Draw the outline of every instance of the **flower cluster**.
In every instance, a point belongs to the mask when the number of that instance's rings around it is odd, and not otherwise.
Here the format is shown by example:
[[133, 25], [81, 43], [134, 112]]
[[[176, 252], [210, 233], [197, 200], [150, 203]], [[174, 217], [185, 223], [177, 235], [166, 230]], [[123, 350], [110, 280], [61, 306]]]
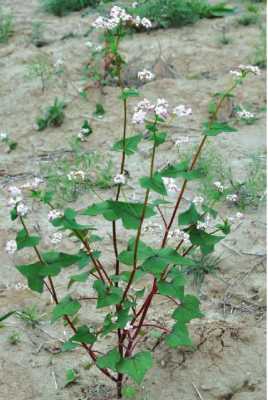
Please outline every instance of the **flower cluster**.
[[49, 211], [48, 216], [48, 221], [50, 221], [50, 222], [54, 220], [54, 219], [61, 218], [63, 215], [62, 211], [56, 209], [52, 209], [54, 210]]
[[121, 185], [127, 184], [126, 183], [127, 180], [125, 175], [121, 174], [117, 174], [114, 178], [114, 183], [118, 185], [120, 184]]
[[169, 232], [168, 236], [169, 240], [171, 238], [176, 240], [177, 241], [183, 241], [185, 245], [187, 245], [191, 244], [190, 239], [190, 235], [186, 232], [183, 231], [179, 229], [172, 230], [174, 231]]
[[241, 78], [245, 76], [246, 74], [251, 73], [255, 75], [260, 75], [261, 73], [259, 67], [250, 65], [241, 65], [243, 64], [239, 65], [237, 70], [231, 70], [230, 73], [231, 74], [238, 78]]
[[165, 177], [164, 176], [163, 181], [167, 189], [167, 191], [173, 193], [171, 192], [176, 193], [179, 191], [179, 188], [176, 183], [174, 179], [172, 178]]
[[139, 72], [138, 73], [138, 79], [142, 81], [150, 81], [154, 79], [155, 75], [150, 71], [146, 69], [143, 70]]
[[204, 198], [201, 196], [197, 196], [193, 199], [193, 203], [197, 206], [201, 206], [204, 202]]
[[244, 109], [242, 109], [236, 113], [239, 118], [241, 119], [250, 120], [255, 118], [256, 117], [255, 114], [248, 111]]
[[8, 201], [9, 206], [16, 207], [16, 211], [18, 216], [25, 217], [28, 213], [29, 209], [27, 205], [23, 202], [23, 197], [21, 189], [15, 186], [12, 186], [8, 188], [8, 191], [11, 197], [10, 196], [9, 203]]
[[[135, 108], [132, 120], [132, 124], [143, 124], [150, 113], [154, 113], [154, 115], [162, 119], [162, 120], [166, 120], [170, 115], [169, 106], [168, 101], [162, 98], [158, 98], [155, 104], [151, 103], [147, 98], [139, 102]], [[172, 113], [180, 117], [188, 116], [192, 114], [192, 109], [182, 105], [175, 107]]]
[[224, 187], [220, 181], [215, 181], [213, 184], [218, 191], [222, 193], [224, 191]]
[[55, 232], [55, 234], [54, 232], [50, 238], [51, 243], [54, 244], [59, 244], [62, 240], [63, 236], [61, 232]]
[[68, 174], [67, 175], [68, 180], [71, 181], [84, 181], [85, 179], [85, 172], [81, 170], [77, 171], [72, 171]]
[[226, 200], [232, 202], [237, 202], [238, 200], [238, 195], [236, 194], [230, 194], [226, 196]]
[[150, 20], [146, 18], [141, 18], [138, 16], [134, 17], [126, 12], [123, 8], [117, 6], [113, 6], [110, 11], [109, 17], [104, 17], [100, 16], [93, 22], [92, 26], [98, 29], [98, 28], [103, 29], [112, 30], [118, 27], [118, 26], [127, 25], [138, 27], [142, 27], [148, 29], [152, 27], [152, 24]]
[[0, 141], [2, 142], [6, 142], [7, 141], [9, 137], [8, 133], [4, 132], [0, 132]]
[[6, 242], [6, 244], [5, 249], [8, 254], [11, 255], [15, 253], [17, 249], [17, 244], [16, 240], [10, 240]]

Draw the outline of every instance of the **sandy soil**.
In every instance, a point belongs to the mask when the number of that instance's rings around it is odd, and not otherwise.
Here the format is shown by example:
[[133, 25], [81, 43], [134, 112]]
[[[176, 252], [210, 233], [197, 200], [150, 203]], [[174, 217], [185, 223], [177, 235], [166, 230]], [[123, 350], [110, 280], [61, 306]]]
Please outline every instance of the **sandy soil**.
[[[98, 149], [107, 155], [120, 129], [119, 121], [122, 113], [118, 98], [118, 89], [111, 87], [105, 88], [106, 95], [102, 95], [96, 90], [90, 90], [87, 102], [79, 97], [78, 90], [81, 86], [81, 70], [87, 59], [86, 40], [96, 41], [96, 37], [83, 38], [93, 17], [82, 18], [77, 12], [60, 19], [41, 13], [37, 0], [2, 0], [1, 4], [11, 9], [16, 19], [15, 35], [7, 45], [0, 46], [0, 91], [1, 95], [0, 130], [9, 132], [19, 144], [17, 150], [7, 155], [1, 146], [0, 182], [3, 189], [12, 183], [21, 184], [31, 177], [38, 175], [44, 154], [64, 153], [69, 147], [69, 140], [79, 129], [84, 118], [90, 118], [95, 131], [86, 145], [90, 149]], [[147, 376], [138, 399], [192, 400], [198, 397], [195, 387], [199, 390], [204, 400], [263, 400], [265, 396], [265, 309], [266, 299], [265, 276], [265, 209], [261, 207], [257, 210], [248, 210], [244, 221], [216, 250], [222, 257], [219, 276], [207, 276], [200, 294], [205, 318], [191, 323], [191, 331], [197, 348], [195, 352], [168, 349], [162, 344], [156, 348], [154, 367]], [[201, 123], [204, 119], [211, 94], [226, 86], [229, 70], [242, 63], [247, 64], [260, 37], [257, 26], [236, 26], [234, 16], [223, 20], [202, 20], [193, 26], [135, 35], [125, 39], [122, 47], [129, 63], [128, 78], [135, 75], [135, 71], [141, 67], [154, 67], [157, 79], [141, 88], [143, 95], [150, 98], [165, 97], [173, 104], [190, 104], [194, 110], [193, 116], [173, 129], [172, 136], [159, 152], [158, 164], [175, 159], [174, 138], [187, 130], [194, 144], [199, 140]], [[48, 314], [36, 329], [29, 328], [20, 320], [12, 317], [0, 331], [0, 399], [11, 400], [94, 400], [113, 399], [114, 393], [108, 382], [93, 368], [87, 369], [87, 358], [81, 349], [71, 353], [58, 353], [60, 342], [65, 337], [61, 323], [50, 326]], [[245, 164], [253, 152], [265, 152], [265, 116], [263, 111], [254, 125], [244, 125], [235, 136], [222, 135], [215, 140], [237, 176], [243, 176]], [[37, 296], [24, 288], [18, 288], [18, 283], [23, 284], [22, 278], [14, 269], [14, 261], [3, 252], [0, 276], [0, 313], [37, 304], [41, 313], [48, 313], [52, 305], [47, 294]], [[38, 81], [27, 81], [25, 77], [27, 63], [40, 53], [48, 54], [53, 61], [63, 58], [71, 78], [65, 88], [51, 83], [43, 95]], [[56, 96], [63, 98], [67, 104], [66, 119], [60, 128], [50, 128], [38, 134], [33, 126], [36, 117], [42, 108], [52, 102]], [[265, 73], [260, 78], [248, 80], [244, 89], [238, 89], [237, 104], [247, 102], [257, 111], [265, 105]], [[16, 226], [7, 218], [6, 193], [4, 189], [0, 192], [1, 206], [0, 246], [2, 250], [7, 239], [15, 236]], [[30, 41], [31, 25], [35, 19], [45, 22], [45, 35], [48, 45], [38, 50]], [[39, 221], [44, 239], [44, 249], [49, 247], [46, 210], [41, 211], [41, 217], [37, 219], [38, 206], [34, 205], [30, 220], [33, 227]], [[146, 147], [130, 158], [131, 186], [142, 169], [141, 164], [147, 157]], [[83, 323], [98, 325], [102, 320], [101, 312], [96, 316], [88, 303], [82, 318]], [[78, 383], [64, 388], [65, 372], [66, 368], [75, 368], [79, 373]], [[169, 317], [169, 305], [155, 302], [152, 311], [152, 318]], [[233, 42], [225, 46], [219, 44], [219, 31], [225, 23]], [[107, 112], [103, 120], [91, 119], [97, 101], [102, 102]], [[14, 330], [21, 333], [21, 342], [15, 346], [8, 344], [8, 337]], [[75, 205], [81, 207], [94, 201], [93, 194], [87, 194]], [[73, 288], [74, 295], [88, 293], [86, 284]], [[107, 261], [111, 260], [108, 246], [109, 238], [106, 234], [104, 253]], [[63, 291], [69, 272], [58, 282], [60, 295]], [[70, 32], [76, 33], [77, 37], [61, 40]], [[70, 250], [72, 246], [67, 242], [64, 247]], [[105, 224], [99, 231], [105, 232]], [[137, 187], [137, 197], [141, 193]], [[124, 239], [122, 248], [128, 240]]]

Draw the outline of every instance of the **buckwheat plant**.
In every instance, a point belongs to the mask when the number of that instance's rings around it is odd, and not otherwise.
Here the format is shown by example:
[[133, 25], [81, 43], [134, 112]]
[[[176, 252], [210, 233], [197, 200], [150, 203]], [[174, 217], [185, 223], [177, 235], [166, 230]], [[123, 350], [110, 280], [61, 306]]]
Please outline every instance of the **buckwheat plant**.
[[[231, 225], [239, 222], [244, 217], [241, 213], [228, 217], [223, 217], [199, 195], [195, 196], [186, 209], [182, 207], [184, 196], [190, 182], [201, 177], [203, 172], [195, 167], [204, 146], [209, 137], [236, 131], [234, 127], [218, 120], [218, 114], [227, 96], [243, 83], [248, 75], [259, 75], [257, 67], [241, 65], [232, 72], [230, 87], [218, 94], [208, 120], [203, 123], [201, 140], [189, 164], [185, 162], [168, 163], [161, 169], [156, 168], [158, 148], [167, 140], [169, 122], [186, 118], [193, 113], [188, 105], [170, 106], [163, 97], [153, 101], [145, 99], [138, 102], [132, 115], [128, 115], [128, 98], [139, 97], [137, 89], [124, 87], [121, 77], [124, 60], [120, 53], [119, 46], [127, 28], [133, 24], [140, 24], [150, 29], [150, 21], [138, 17], [134, 19], [122, 9], [116, 6], [111, 9], [109, 17], [99, 17], [93, 25], [101, 30], [110, 46], [105, 51], [105, 57], [109, 49], [109, 64], [121, 90], [120, 98], [123, 114], [122, 135], [112, 148], [120, 154], [120, 168], [114, 179], [115, 197], [95, 203], [79, 211], [70, 208], [63, 210], [53, 208], [53, 194], [43, 191], [40, 181], [29, 182], [24, 188], [10, 187], [11, 218], [21, 224], [17, 237], [7, 242], [6, 251], [11, 254], [26, 247], [31, 247], [36, 258], [32, 263], [16, 265], [17, 270], [26, 278], [30, 289], [39, 293], [48, 290], [55, 304], [51, 318], [52, 323], [60, 319], [69, 326], [71, 333], [62, 350], [67, 351], [82, 347], [94, 364], [117, 387], [117, 398], [134, 395], [135, 389], [129, 381], [140, 385], [146, 373], [153, 366], [152, 351], [144, 342], [147, 334], [151, 329], [159, 331], [162, 340], [171, 348], [192, 345], [187, 325], [194, 319], [203, 317], [198, 298], [185, 292], [185, 269], [196, 266], [191, 254], [192, 249], [204, 255], [211, 254], [218, 242], [224, 239], [231, 229]], [[49, 208], [48, 219], [56, 230], [51, 238], [52, 244], [59, 246], [64, 234], [67, 240], [73, 240], [78, 246], [78, 252], [71, 254], [56, 250], [42, 251], [40, 236], [32, 234], [28, 224], [30, 206], [26, 204], [24, 190], [29, 190]], [[128, 178], [128, 159], [144, 141], [151, 145], [149, 167], [144, 166], [144, 174], [138, 182], [144, 192], [141, 199], [129, 200], [126, 190]], [[96, 314], [103, 310], [103, 320], [98, 328], [78, 323], [77, 313], [81, 311], [84, 299], [96, 305]], [[94, 225], [89, 221], [96, 216], [101, 216], [106, 221], [102, 227], [110, 227], [111, 247], [113, 254], [108, 263], [104, 262], [102, 238], [98, 233], [98, 224]], [[168, 320], [156, 323], [149, 311], [156, 296], [163, 296], [171, 310], [173, 323]], [[77, 265], [79, 272], [71, 275], [65, 297], [59, 296], [54, 278], [72, 265]], [[88, 298], [76, 298], [68, 292], [76, 282], [88, 282]], [[225, 195], [222, 182], [215, 182], [216, 200]], [[147, 243], [154, 230], [157, 234], [160, 244], [152, 246]], [[110, 350], [103, 353], [103, 342], [107, 344], [107, 335], [114, 337]], [[136, 131], [138, 125], [144, 133], [129, 135], [129, 119]], [[142, 79], [151, 78], [151, 73], [142, 71], [139, 75]], [[122, 236], [129, 238], [127, 248], [122, 247]]]

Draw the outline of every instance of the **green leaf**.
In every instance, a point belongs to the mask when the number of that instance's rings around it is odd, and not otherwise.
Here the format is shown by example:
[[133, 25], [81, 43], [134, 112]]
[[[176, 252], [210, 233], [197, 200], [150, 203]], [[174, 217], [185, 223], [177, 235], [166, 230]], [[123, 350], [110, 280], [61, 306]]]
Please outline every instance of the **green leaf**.
[[129, 398], [133, 398], [136, 394], [137, 392], [135, 388], [131, 386], [124, 386], [122, 390], [122, 393], [124, 397]]
[[139, 91], [137, 89], [133, 88], [125, 88], [122, 92], [120, 96], [118, 97], [123, 100], [127, 100], [130, 97], [138, 97], [139, 95]]
[[61, 227], [65, 229], [75, 230], [82, 231], [94, 230], [95, 228], [91, 225], [89, 225], [77, 223], [75, 218], [77, 214], [75, 210], [70, 208], [69, 208], [64, 211], [64, 216], [59, 218], [53, 219], [53, 221], [51, 222], [53, 226], [57, 227]]
[[224, 236], [218, 236], [211, 234], [207, 233], [204, 231], [196, 229], [191, 229], [190, 232], [190, 240], [193, 245], [200, 246], [200, 248], [203, 254], [208, 254], [214, 251], [214, 247], [220, 240], [224, 239]]
[[181, 273], [177, 273], [177, 276], [169, 282], [167, 281], [159, 281], [157, 285], [159, 294], [166, 296], [168, 296], [179, 299], [179, 300], [183, 300], [184, 296], [184, 286], [186, 281], [184, 275]]
[[81, 306], [81, 305], [78, 301], [73, 299], [68, 295], [59, 302], [54, 308], [52, 312], [52, 316], [51, 321], [53, 323], [60, 318], [65, 316], [65, 315], [69, 316], [73, 316], [80, 310]]
[[14, 207], [10, 212], [10, 216], [12, 221], [16, 220], [17, 216], [18, 218], [16, 207]]
[[229, 220], [226, 220], [222, 223], [224, 224], [217, 224], [216, 227], [222, 231], [225, 235], [228, 235], [231, 231], [231, 226], [228, 221]]
[[142, 139], [142, 134], [140, 134], [127, 138], [126, 139], [124, 144], [124, 140], [120, 140], [118, 141], [114, 144], [112, 149], [115, 151], [124, 151], [126, 155], [131, 155], [135, 153], [137, 151], [138, 145]]
[[[133, 265], [134, 259], [134, 251], [136, 238], [133, 238], [129, 240], [128, 245], [128, 249], [124, 251], [121, 252], [118, 257], [119, 261], [127, 265]], [[143, 242], [139, 241], [138, 245], [137, 258], [140, 262], [144, 260], [148, 257], [154, 254], [154, 252], [152, 248], [148, 246]]]
[[77, 342], [82, 343], [91, 344], [91, 345], [95, 343], [97, 339], [96, 336], [91, 333], [89, 329], [86, 325], [85, 325], [78, 327], [76, 334], [69, 339], [70, 342]]
[[166, 141], [167, 133], [165, 132], [159, 132], [155, 131], [157, 132], [150, 132], [149, 139], [150, 140], [155, 142], [155, 144], [157, 147], [162, 144]]
[[166, 177], [175, 178], [182, 176], [182, 174], [188, 170], [188, 165], [186, 161], [182, 162], [177, 164], [171, 165], [170, 164], [162, 170], [161, 171], [160, 173], [162, 177]]
[[[124, 227], [127, 229], [137, 229], [139, 226], [144, 207], [143, 203], [135, 203], [116, 201], [109, 200], [101, 203], [94, 204], [82, 212], [83, 215], [87, 215], [94, 216], [102, 214], [104, 218], [110, 221], [121, 219]], [[145, 218], [149, 218], [154, 215], [155, 215], [155, 211], [151, 205], [147, 205], [145, 213]]]
[[152, 190], [162, 195], [167, 195], [166, 187], [165, 186], [162, 177], [159, 173], [155, 173], [152, 177], [144, 177], [140, 178], [140, 183], [143, 188]]
[[191, 346], [192, 342], [189, 336], [189, 333], [186, 325], [178, 322], [173, 326], [171, 333], [165, 336], [165, 341], [169, 347], [174, 348], [180, 346]]
[[31, 264], [15, 266], [21, 274], [27, 278], [29, 288], [42, 294], [44, 283], [44, 278], [50, 276], [55, 276], [59, 274], [62, 268], [68, 267], [80, 261], [82, 252], [76, 255], [70, 255], [65, 253], [57, 252], [48, 252], [41, 255], [45, 263], [38, 262]]
[[175, 249], [169, 248], [159, 249], [155, 250], [155, 254], [146, 259], [142, 266], [143, 270], [147, 272], [151, 272], [155, 276], [157, 277], [163, 272], [167, 265], [172, 264], [176, 265], [191, 266], [195, 265], [194, 261], [190, 259], [184, 257], [178, 254]]
[[208, 122], [205, 122], [203, 125], [203, 134], [207, 136], [216, 136], [221, 133], [226, 132], [224, 133], [236, 132], [237, 130], [236, 128], [232, 127], [226, 123], [220, 122], [216, 122], [212, 123]]
[[190, 322], [192, 319], [204, 317], [199, 308], [200, 301], [194, 296], [192, 295], [186, 295], [182, 301], [181, 300], [181, 305], [173, 312], [172, 316], [177, 322], [184, 323]]
[[72, 369], [68, 369], [67, 371], [66, 369], [66, 375], [65, 386], [69, 385], [69, 384], [73, 383], [77, 380], [78, 376], [76, 372]]
[[16, 237], [17, 247], [18, 250], [29, 247], [33, 247], [39, 244], [40, 240], [40, 237], [38, 236], [29, 236], [29, 235], [25, 229], [23, 229], [19, 231]]
[[201, 218], [201, 214], [199, 214], [194, 204], [195, 203], [191, 203], [190, 207], [184, 212], [180, 214], [179, 213], [178, 220], [179, 225], [189, 225], [197, 223], [200, 219]]
[[141, 383], [147, 371], [151, 368], [152, 368], [152, 357], [150, 352], [146, 351], [138, 353], [137, 354], [130, 358], [126, 358], [120, 361], [117, 366], [117, 371], [121, 373], [125, 374], [132, 378], [137, 384]]
[[104, 369], [108, 368], [116, 372], [117, 370], [117, 364], [120, 362], [121, 358], [120, 354], [116, 348], [112, 349], [114, 350], [109, 351], [106, 355], [97, 358], [97, 366], [102, 369]]
[[96, 280], [93, 286], [96, 291], [97, 291], [98, 295], [97, 308], [105, 307], [108, 306], [120, 303], [123, 293], [121, 288], [117, 287], [109, 287], [104, 284], [101, 280]]
[[68, 284], [68, 290], [71, 287], [74, 282], [86, 282], [89, 276], [89, 271], [85, 272], [75, 275], [72, 275], [70, 278], [70, 280]]
[[93, 132], [92, 128], [87, 120], [84, 120], [83, 124], [81, 128], [82, 130], [83, 128], [83, 136], [87, 137], [91, 135]]
[[62, 353], [63, 352], [71, 351], [78, 347], [79, 347], [79, 343], [75, 343], [70, 341], [65, 342], [62, 346], [61, 349]]

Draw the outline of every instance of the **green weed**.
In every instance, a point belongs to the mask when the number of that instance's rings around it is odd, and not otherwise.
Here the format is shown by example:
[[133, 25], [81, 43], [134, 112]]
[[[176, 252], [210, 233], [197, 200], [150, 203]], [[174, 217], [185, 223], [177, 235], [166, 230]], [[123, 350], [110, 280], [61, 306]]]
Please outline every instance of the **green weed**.
[[79, 11], [84, 8], [90, 6], [96, 6], [100, 3], [99, 2], [98, 0], [41, 0], [41, 4], [44, 10], [47, 12], [55, 15], [61, 17], [73, 11]]
[[52, 126], [55, 127], [59, 127], [63, 122], [65, 117], [64, 110], [66, 106], [64, 102], [60, 101], [56, 98], [54, 101], [53, 105], [47, 108], [47, 109], [44, 113], [43, 117], [38, 117], [36, 121], [37, 129], [39, 131], [41, 131], [47, 128]]
[[0, 9], [0, 43], [7, 43], [9, 39], [13, 34], [13, 19], [12, 15]]
[[211, 5], [205, 0], [141, 0], [138, 4], [134, 12], [141, 17], [145, 17], [151, 20], [156, 26], [164, 28], [171, 27], [179, 27], [181, 26], [195, 23], [199, 18], [206, 18], [221, 17], [227, 14], [233, 13], [234, 9], [221, 3], [215, 5]]
[[20, 333], [18, 332], [12, 332], [8, 337], [8, 341], [11, 345], [15, 345], [19, 344], [21, 340], [20, 335]]

